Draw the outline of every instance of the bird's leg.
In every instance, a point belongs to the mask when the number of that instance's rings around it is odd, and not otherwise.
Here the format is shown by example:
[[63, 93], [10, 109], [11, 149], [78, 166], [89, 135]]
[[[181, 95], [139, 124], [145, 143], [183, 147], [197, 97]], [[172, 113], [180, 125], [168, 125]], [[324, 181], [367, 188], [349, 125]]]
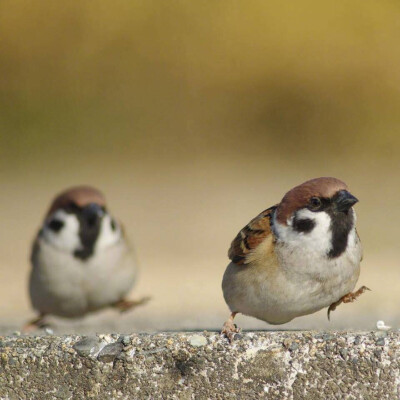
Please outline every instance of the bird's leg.
[[113, 307], [117, 309], [122, 313], [135, 308], [141, 305], [143, 305], [147, 303], [151, 298], [149, 297], [144, 297], [138, 300], [130, 300], [122, 299], [114, 303], [112, 306]]
[[39, 314], [37, 317], [27, 322], [22, 328], [22, 332], [25, 333], [29, 333], [38, 329], [42, 329], [48, 327], [48, 323], [45, 322], [45, 318], [46, 314]]
[[224, 324], [221, 333], [222, 334], [226, 335], [226, 336], [231, 344], [232, 343], [234, 339], [235, 334], [240, 332], [240, 328], [238, 328], [236, 324], [232, 323], [235, 317], [238, 312], [232, 312], [230, 316], [226, 322]]
[[371, 290], [367, 287], [363, 286], [356, 291], [357, 292], [352, 292], [345, 295], [337, 301], [331, 304], [328, 309], [328, 320], [330, 320], [330, 312], [335, 310], [337, 306], [341, 304], [342, 303], [350, 303], [357, 299], [357, 298], [367, 290]]

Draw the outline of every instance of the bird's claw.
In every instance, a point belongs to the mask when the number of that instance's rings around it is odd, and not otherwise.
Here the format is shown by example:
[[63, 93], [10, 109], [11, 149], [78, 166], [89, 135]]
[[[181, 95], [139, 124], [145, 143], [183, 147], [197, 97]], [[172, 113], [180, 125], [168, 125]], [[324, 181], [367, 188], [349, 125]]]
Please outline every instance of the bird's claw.
[[229, 320], [225, 322], [221, 331], [221, 334], [225, 335], [228, 339], [231, 344], [234, 340], [234, 337], [236, 333], [240, 333], [241, 329], [242, 328], [238, 328], [236, 324], [235, 324], [230, 320]]
[[117, 308], [121, 313], [123, 313], [133, 309], [139, 306], [143, 305], [147, 303], [151, 300], [151, 297], [144, 297], [138, 300], [129, 300], [123, 299], [113, 304], [113, 307]]
[[330, 320], [330, 315], [331, 311], [334, 311], [337, 307], [339, 305], [342, 303], [350, 303], [357, 299], [358, 297], [366, 291], [368, 291], [372, 290], [365, 286], [361, 286], [357, 291], [352, 293], [352, 292], [345, 295], [337, 301], [331, 304], [328, 309], [327, 314], [328, 320]]
[[45, 321], [45, 315], [39, 315], [39, 316], [29, 321], [22, 327], [21, 331], [26, 334], [33, 332], [39, 329], [44, 329], [50, 327], [49, 323]]

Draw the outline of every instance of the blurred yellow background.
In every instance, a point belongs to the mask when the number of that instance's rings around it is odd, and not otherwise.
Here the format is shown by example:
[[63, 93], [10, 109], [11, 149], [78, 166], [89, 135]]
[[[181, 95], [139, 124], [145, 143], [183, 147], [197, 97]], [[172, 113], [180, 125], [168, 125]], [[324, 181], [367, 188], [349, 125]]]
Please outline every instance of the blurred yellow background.
[[[324, 311], [292, 322], [281, 328], [372, 328], [378, 318], [392, 325], [399, 324], [400, 278], [399, 222], [400, 218], [400, 3], [396, 1], [304, 2], [261, 1], [72, 1], [68, 2], [7, 0], [0, 2], [0, 323], [4, 329], [14, 329], [32, 315], [27, 294], [30, 243], [53, 196], [67, 186], [88, 182], [104, 191], [111, 210], [125, 225], [136, 247], [141, 266], [141, 279], [131, 296], [152, 295], [151, 304], [120, 318], [111, 311], [77, 322], [79, 329], [113, 330], [219, 328], [228, 314], [220, 287], [230, 241], [249, 220], [265, 208], [278, 202], [288, 189], [310, 178], [329, 175], [344, 179], [361, 202], [356, 207], [365, 254], [359, 283], [373, 289], [352, 305], [340, 306], [328, 324]], [[237, 319], [242, 328], [269, 328], [266, 324], [244, 316]]]

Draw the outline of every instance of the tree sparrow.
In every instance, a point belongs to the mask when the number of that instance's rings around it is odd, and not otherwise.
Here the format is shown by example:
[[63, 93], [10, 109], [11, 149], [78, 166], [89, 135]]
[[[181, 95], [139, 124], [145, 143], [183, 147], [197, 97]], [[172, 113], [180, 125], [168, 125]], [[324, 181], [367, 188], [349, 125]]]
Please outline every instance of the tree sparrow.
[[32, 266], [29, 285], [30, 296], [33, 307], [39, 312], [39, 317], [33, 320], [26, 326], [27, 330], [43, 325], [45, 315], [49, 314], [65, 317], [79, 317], [93, 311], [112, 306], [123, 312], [148, 300], [130, 301], [124, 299], [133, 286], [136, 275], [136, 261], [121, 226], [107, 211], [104, 196], [96, 189], [86, 186], [79, 186], [64, 191], [55, 198], [35, 239], [31, 254]]
[[228, 253], [231, 262], [224, 273], [222, 287], [225, 300], [232, 313], [230, 317], [225, 323], [222, 331], [231, 341], [238, 330], [233, 321], [236, 314], [240, 313], [258, 318], [272, 324], [282, 324], [300, 316], [313, 313], [328, 306], [328, 316], [341, 303], [351, 302], [369, 288], [363, 287], [352, 293], [359, 276], [362, 256], [362, 249], [359, 237], [356, 231], [356, 214], [352, 207], [358, 200], [349, 192], [346, 183], [331, 177], [323, 177], [310, 180], [287, 192], [280, 203], [262, 212], [240, 231], [232, 243]]

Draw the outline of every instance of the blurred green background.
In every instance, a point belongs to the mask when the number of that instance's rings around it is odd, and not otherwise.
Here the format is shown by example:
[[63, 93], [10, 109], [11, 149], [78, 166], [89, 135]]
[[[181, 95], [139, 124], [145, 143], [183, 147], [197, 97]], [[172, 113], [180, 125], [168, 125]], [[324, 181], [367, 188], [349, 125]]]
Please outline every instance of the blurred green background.
[[[400, 322], [399, 222], [400, 216], [400, 3], [396, 1], [283, 2], [279, 1], [94, 1], [83, 0], [70, 2], [6, 0], [0, 1], [0, 220], [0, 321], [14, 327], [31, 315], [26, 289], [30, 243], [53, 196], [67, 186], [86, 182], [104, 190], [113, 212], [124, 222], [136, 247], [141, 264], [141, 279], [132, 296], [153, 295], [150, 305], [115, 322], [114, 313], [87, 322], [117, 329], [219, 327], [228, 313], [219, 287], [227, 259], [226, 252], [237, 231], [259, 212], [278, 201], [288, 189], [310, 178], [329, 175], [344, 179], [361, 202], [357, 206], [359, 231], [366, 251], [360, 282], [374, 289], [355, 304], [341, 307], [328, 325], [324, 312], [292, 322], [288, 327], [372, 327], [379, 318], [393, 324]], [[244, 316], [238, 323], [244, 327], [268, 327]]]

